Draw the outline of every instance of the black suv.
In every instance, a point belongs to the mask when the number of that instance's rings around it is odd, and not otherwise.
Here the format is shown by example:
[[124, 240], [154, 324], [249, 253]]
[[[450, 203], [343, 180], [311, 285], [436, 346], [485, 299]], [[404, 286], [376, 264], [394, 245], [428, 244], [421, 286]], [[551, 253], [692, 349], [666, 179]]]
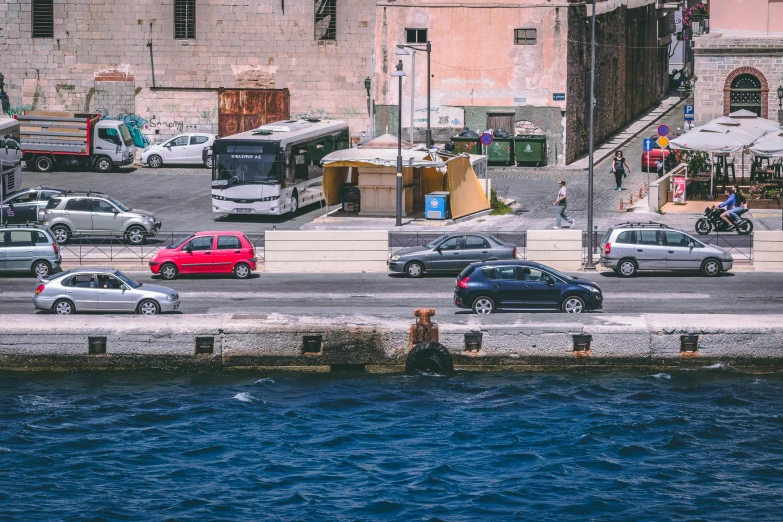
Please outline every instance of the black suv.
[[38, 186], [40, 187], [25, 189], [6, 195], [0, 206], [0, 213], [2, 213], [2, 224], [24, 224], [30, 222], [37, 222], [39, 219], [39, 209], [44, 209], [51, 197], [66, 191], [65, 189], [52, 188]]
[[596, 310], [602, 307], [603, 297], [600, 288], [593, 282], [568, 276], [539, 263], [524, 261], [496, 261], [484, 263], [475, 263], [467, 267], [458, 277], [454, 295], [454, 304], [461, 308], [468, 308], [479, 314], [489, 314], [498, 309], [539, 310], [561, 310], [567, 313], [581, 313], [588, 310]]

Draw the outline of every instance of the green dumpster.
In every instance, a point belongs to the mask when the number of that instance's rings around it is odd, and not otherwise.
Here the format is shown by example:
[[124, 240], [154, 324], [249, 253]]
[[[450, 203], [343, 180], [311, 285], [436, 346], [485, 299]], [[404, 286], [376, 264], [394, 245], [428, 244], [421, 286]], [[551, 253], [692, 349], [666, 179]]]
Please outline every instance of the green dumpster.
[[454, 136], [450, 139], [454, 145], [454, 153], [460, 154], [461, 153], [465, 153], [477, 155], [481, 154], [481, 144], [479, 138], [475, 137]]
[[542, 134], [540, 135], [519, 135], [514, 138], [515, 157], [517, 166], [527, 166], [538, 167], [545, 166], [547, 161], [546, 136]]
[[492, 143], [487, 147], [488, 165], [495, 166], [514, 166], [514, 147], [513, 138], [504, 138], [494, 137]]

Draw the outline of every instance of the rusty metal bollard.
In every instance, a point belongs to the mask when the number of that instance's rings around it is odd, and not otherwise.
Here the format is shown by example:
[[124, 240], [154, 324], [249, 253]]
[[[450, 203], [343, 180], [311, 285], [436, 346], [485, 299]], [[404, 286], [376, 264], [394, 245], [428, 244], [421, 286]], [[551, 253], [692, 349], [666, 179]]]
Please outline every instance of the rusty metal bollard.
[[629, 206], [632, 206], [633, 204], [633, 193], [630, 194]]
[[620, 200], [620, 206], [619, 210], [621, 211], [624, 210], [623, 201], [622, 197]]
[[644, 196], [643, 195], [643, 187], [640, 187], [639, 192], [639, 198], [637, 199], [641, 200]]
[[436, 342], [439, 340], [438, 331], [438, 326], [431, 321], [431, 317], [435, 315], [435, 310], [430, 308], [419, 308], [414, 311], [417, 320], [410, 328], [410, 338], [413, 345], [423, 342]]

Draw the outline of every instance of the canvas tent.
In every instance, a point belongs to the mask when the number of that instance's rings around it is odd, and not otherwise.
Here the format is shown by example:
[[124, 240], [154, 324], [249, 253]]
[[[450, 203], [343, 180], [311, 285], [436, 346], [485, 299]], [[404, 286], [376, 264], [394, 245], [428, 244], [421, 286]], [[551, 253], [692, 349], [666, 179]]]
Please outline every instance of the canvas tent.
[[[409, 148], [401, 150], [403, 168], [420, 168], [421, 194], [446, 190], [450, 193], [451, 218], [458, 218], [489, 209], [490, 205], [481, 183], [477, 177], [471, 163], [472, 158], [466, 155], [432, 154], [426, 151]], [[329, 154], [321, 160], [324, 167], [323, 182], [324, 195], [328, 205], [341, 204], [343, 187], [349, 180], [349, 167], [354, 170], [378, 167], [385, 168], [396, 167], [397, 153], [396, 146], [397, 138], [393, 136], [394, 148], [383, 148], [383, 141], [389, 141], [385, 135], [372, 141], [380, 140], [381, 147], [371, 147], [372, 142], [368, 142], [357, 148], [339, 150]]]

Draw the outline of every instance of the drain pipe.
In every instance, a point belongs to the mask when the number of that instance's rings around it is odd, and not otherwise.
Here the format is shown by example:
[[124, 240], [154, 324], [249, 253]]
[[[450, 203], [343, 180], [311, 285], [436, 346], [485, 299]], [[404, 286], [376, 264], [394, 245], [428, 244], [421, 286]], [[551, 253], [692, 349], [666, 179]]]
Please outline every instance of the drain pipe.
[[151, 69], [152, 81], [152, 85], [153, 89], [156, 88], [153, 53], [152, 38], [152, 30], [153, 22], [150, 22], [150, 31], [149, 40], [147, 44], [150, 54]]

